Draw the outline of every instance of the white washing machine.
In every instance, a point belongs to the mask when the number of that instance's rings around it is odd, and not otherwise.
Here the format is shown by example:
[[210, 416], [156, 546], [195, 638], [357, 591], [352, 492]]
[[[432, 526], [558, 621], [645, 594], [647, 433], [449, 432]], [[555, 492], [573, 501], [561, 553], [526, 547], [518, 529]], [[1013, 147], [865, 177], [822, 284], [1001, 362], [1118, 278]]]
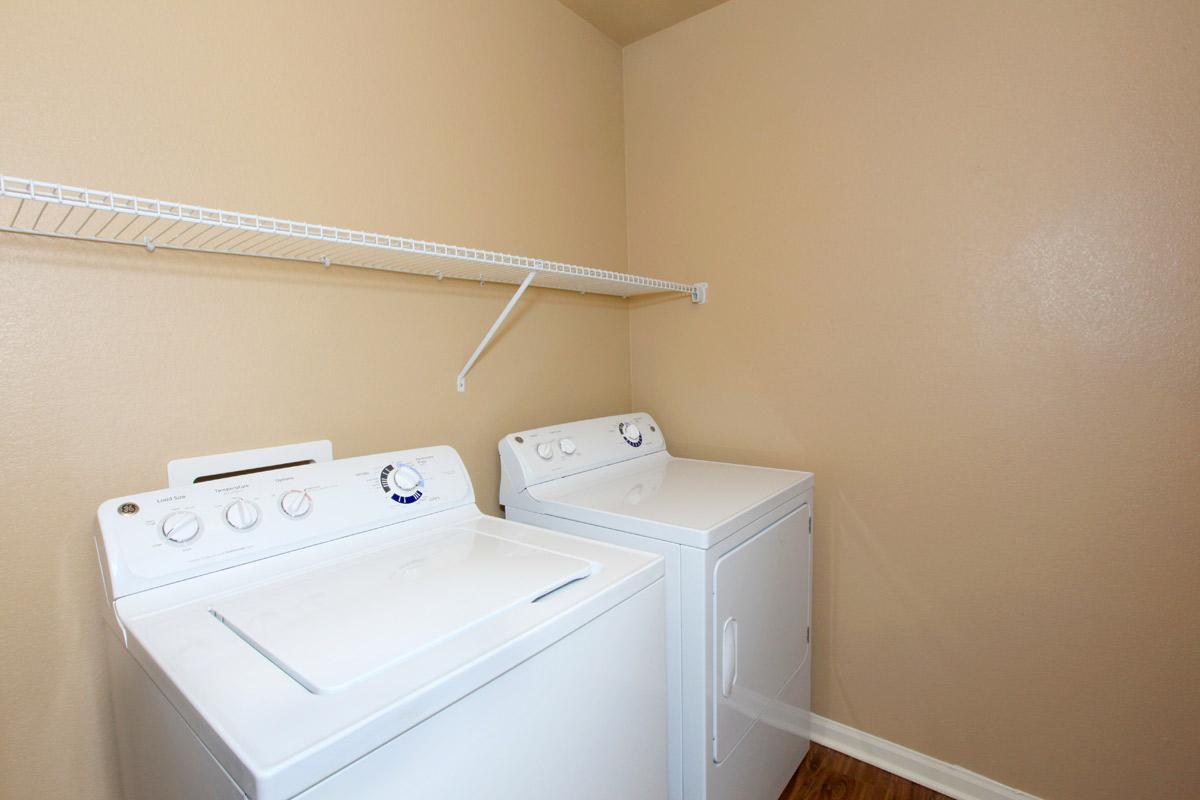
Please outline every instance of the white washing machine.
[[465, 466], [449, 446], [260, 470], [272, 451], [216, 457], [221, 478], [112, 499], [100, 506], [98, 547], [108, 601], [105, 611], [114, 632], [109, 652], [122, 777], [127, 800], [398, 798], [660, 800], [666, 793], [666, 724], [663, 559], [655, 555], [559, 534], [480, 514]]
[[810, 688], [811, 508], [813, 477], [810, 473], [676, 458], [669, 454], [661, 428], [646, 412], [563, 424], [506, 435], [499, 443], [502, 472], [500, 498], [509, 519], [530, 523], [594, 540], [634, 547], [663, 555], [666, 559], [670, 796], [674, 800], [777, 800], [807, 751]]

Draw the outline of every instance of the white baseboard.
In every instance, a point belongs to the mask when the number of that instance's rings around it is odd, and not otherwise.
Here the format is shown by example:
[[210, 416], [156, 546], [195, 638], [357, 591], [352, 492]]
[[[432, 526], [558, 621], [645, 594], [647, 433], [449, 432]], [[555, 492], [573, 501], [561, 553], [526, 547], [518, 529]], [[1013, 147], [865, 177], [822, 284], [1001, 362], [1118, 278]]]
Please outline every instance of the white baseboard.
[[1034, 796], [1010, 787], [958, 766], [945, 762], [821, 716], [810, 714], [810, 736], [813, 741], [958, 800], [1040, 800]]

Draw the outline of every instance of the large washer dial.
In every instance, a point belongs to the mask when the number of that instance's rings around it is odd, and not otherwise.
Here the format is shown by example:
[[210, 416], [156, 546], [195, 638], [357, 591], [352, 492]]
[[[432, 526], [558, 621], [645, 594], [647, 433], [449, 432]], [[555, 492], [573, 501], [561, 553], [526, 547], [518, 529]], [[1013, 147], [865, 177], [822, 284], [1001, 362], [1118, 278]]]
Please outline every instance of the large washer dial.
[[170, 542], [177, 544], [187, 543], [195, 539], [201, 532], [201, 523], [199, 518], [195, 513], [188, 511], [170, 513], [163, 521], [160, 529], [163, 537]]
[[298, 519], [305, 517], [312, 511], [313, 501], [311, 497], [306, 491], [298, 489], [286, 491], [281, 497], [279, 503], [281, 511], [290, 518]]
[[258, 524], [260, 517], [260, 512], [257, 504], [243, 498], [236, 498], [225, 507], [224, 517], [227, 524], [234, 530], [243, 531], [249, 530]]
[[623, 422], [618, 424], [618, 429], [626, 443], [634, 447], [640, 447], [643, 442], [642, 434], [636, 424], [632, 422]]
[[380, 485], [384, 492], [395, 502], [403, 504], [409, 504], [417, 502], [423, 496], [425, 483], [422, 474], [410, 464], [398, 462], [384, 467], [380, 474]]

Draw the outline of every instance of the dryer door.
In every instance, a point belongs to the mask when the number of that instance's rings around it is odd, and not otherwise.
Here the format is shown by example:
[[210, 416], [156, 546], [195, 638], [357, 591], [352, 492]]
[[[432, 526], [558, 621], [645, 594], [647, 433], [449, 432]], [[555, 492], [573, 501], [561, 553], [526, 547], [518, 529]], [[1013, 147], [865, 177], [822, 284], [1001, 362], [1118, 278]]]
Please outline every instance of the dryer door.
[[809, 508], [806, 504], [720, 558], [716, 563], [713, 582], [714, 659], [713, 762], [720, 763], [728, 757], [759, 718], [775, 703], [786, 685], [804, 664], [808, 649], [810, 563]]

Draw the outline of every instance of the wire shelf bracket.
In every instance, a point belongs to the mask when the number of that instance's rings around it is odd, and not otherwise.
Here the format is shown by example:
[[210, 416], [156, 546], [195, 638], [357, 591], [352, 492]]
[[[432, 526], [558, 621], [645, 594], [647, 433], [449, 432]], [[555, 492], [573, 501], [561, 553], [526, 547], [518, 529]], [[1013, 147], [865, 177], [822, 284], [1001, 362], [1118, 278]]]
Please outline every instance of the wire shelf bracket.
[[151, 253], [159, 249], [246, 256], [388, 271], [427, 276], [512, 284], [520, 287], [456, 379], [462, 392], [466, 376], [528, 286], [624, 297], [663, 292], [687, 294], [695, 304], [707, 303], [707, 283], [682, 283], [454, 245], [294, 221], [0, 175], [0, 231], [144, 247]]
[[536, 276], [536, 272], [531, 271], [527, 275], [470, 357], [457, 377], [457, 390], [465, 393], [466, 383], [466, 377], [480, 356], [494, 337], [525, 291]]

